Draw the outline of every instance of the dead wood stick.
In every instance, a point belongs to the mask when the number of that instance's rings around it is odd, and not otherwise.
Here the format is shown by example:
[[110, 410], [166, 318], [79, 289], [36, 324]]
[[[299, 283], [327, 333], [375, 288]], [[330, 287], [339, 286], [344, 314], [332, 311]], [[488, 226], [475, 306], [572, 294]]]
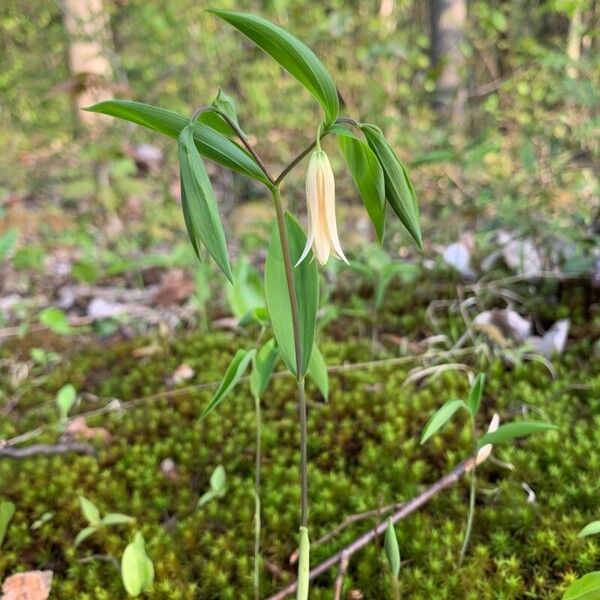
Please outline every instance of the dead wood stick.
[[72, 452], [79, 454], [93, 455], [95, 452], [93, 447], [87, 444], [71, 442], [69, 443], [60, 443], [52, 445], [44, 444], [35, 444], [22, 448], [16, 448], [8, 446], [0, 447], [0, 458], [6, 458], [21, 459], [36, 456], [50, 456], [64, 454]]
[[[405, 518], [425, 504], [436, 495], [458, 481], [462, 475], [469, 471], [473, 464], [473, 458], [462, 462], [449, 473], [443, 477], [419, 495], [402, 505], [390, 518], [394, 524]], [[384, 533], [387, 527], [387, 521], [384, 521], [362, 535], [350, 544], [309, 571], [309, 580], [312, 581], [317, 577], [327, 571], [332, 567], [345, 561], [376, 538]], [[268, 598], [268, 600], [282, 600], [295, 592], [297, 587], [297, 581], [295, 581], [286, 588]]]

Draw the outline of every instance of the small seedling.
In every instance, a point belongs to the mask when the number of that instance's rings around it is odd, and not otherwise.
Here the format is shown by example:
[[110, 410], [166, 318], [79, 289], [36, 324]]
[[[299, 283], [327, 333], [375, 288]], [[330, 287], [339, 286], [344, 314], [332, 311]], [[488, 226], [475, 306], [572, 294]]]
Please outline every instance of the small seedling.
[[121, 513], [108, 513], [102, 517], [99, 510], [95, 504], [85, 497], [81, 496], [79, 498], [81, 508], [83, 515], [88, 522], [88, 526], [81, 530], [76, 537], [73, 545], [77, 547], [86, 539], [102, 528], [122, 524], [131, 524], [136, 520], [132, 517]]
[[121, 561], [121, 574], [123, 583], [126, 590], [130, 596], [135, 597], [150, 590], [154, 580], [154, 567], [151, 560], [146, 553], [145, 542], [142, 533], [138, 531], [135, 535], [133, 540], [124, 550]]
[[210, 478], [210, 489], [201, 496], [198, 502], [198, 509], [210, 501], [216, 498], [223, 498], [227, 490], [226, 481], [226, 473], [223, 466], [219, 465], [214, 470]]

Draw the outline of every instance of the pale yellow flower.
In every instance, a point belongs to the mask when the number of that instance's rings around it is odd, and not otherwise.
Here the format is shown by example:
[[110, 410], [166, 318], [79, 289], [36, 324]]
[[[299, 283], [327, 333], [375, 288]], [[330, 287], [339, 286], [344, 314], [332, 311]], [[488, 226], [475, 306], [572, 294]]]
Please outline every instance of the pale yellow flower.
[[338, 235], [335, 213], [335, 184], [334, 177], [328, 157], [324, 151], [317, 149], [311, 155], [306, 177], [306, 192], [308, 215], [308, 233], [306, 246], [297, 264], [301, 263], [312, 248], [317, 259], [323, 266], [327, 261], [330, 254], [344, 261], [348, 262], [342, 250]]

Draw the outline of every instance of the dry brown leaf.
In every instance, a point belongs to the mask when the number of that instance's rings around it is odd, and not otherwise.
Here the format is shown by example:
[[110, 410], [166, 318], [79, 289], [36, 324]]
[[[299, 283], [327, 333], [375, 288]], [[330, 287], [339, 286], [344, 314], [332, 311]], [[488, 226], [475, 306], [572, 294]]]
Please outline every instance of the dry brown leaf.
[[50, 569], [46, 571], [32, 571], [15, 574], [7, 578], [4, 582], [2, 588], [3, 594], [1, 600], [47, 600], [51, 591], [53, 573]]
[[152, 356], [156, 354], [161, 352], [162, 348], [157, 344], [151, 344], [146, 346], [135, 349], [132, 353], [133, 357], [138, 358], [142, 358]]

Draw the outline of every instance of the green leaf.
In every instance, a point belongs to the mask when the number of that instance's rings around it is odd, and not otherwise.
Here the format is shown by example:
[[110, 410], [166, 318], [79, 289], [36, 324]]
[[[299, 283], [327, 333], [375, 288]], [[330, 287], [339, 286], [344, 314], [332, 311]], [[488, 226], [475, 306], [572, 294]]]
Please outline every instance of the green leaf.
[[[190, 125], [190, 118], [168, 110], [141, 103], [125, 100], [109, 100], [90, 107], [85, 110], [104, 114], [132, 122], [161, 133], [177, 140], [181, 132], [186, 126]], [[193, 123], [193, 138], [198, 151], [204, 156], [242, 174], [268, 184], [268, 180], [255, 160], [244, 150], [236, 144], [210, 127], [201, 123]]]
[[[294, 376], [304, 376], [309, 365], [314, 341], [318, 303], [318, 273], [317, 266], [310, 253], [306, 260], [293, 268], [293, 275], [298, 301], [300, 328], [301, 368], [299, 373], [297, 373], [291, 308], [286, 281], [286, 275], [279, 234], [275, 227], [268, 251], [265, 267], [265, 293], [270, 317], [276, 341], [285, 364]], [[291, 264], [296, 265], [306, 244], [306, 236], [293, 216], [286, 212], [285, 223], [290, 248]]]
[[222, 498], [226, 492], [226, 473], [224, 468], [222, 465], [218, 465], [210, 476], [210, 489], [201, 496], [198, 502], [197, 508], [199, 508], [215, 498]]
[[9, 501], [2, 501], [0, 504], [0, 548], [4, 541], [8, 528], [9, 524], [13, 517], [16, 509], [15, 504]]
[[213, 190], [201, 157], [194, 143], [192, 125], [183, 129], [178, 141], [181, 179], [182, 208], [189, 237], [196, 253], [200, 258], [200, 244], [204, 245], [227, 278], [232, 282], [232, 277], [224, 231]]
[[385, 181], [385, 194], [387, 200], [420, 249], [422, 250], [422, 240], [419, 222], [419, 210], [415, 192], [405, 167], [401, 162], [383, 135], [380, 129], [372, 125], [360, 124], [359, 126], [366, 138], [369, 146], [375, 154], [382, 168]]
[[56, 398], [56, 402], [59, 412], [60, 420], [66, 420], [70, 411], [75, 403], [77, 394], [75, 388], [72, 384], [65, 384], [58, 392]]
[[246, 13], [222, 10], [209, 9], [209, 12], [223, 19], [245, 35], [275, 60], [304, 86], [320, 103], [324, 111], [327, 125], [333, 123], [339, 115], [339, 103], [337, 89], [329, 73], [311, 49], [286, 30], [261, 17]]
[[54, 307], [48, 307], [40, 312], [39, 317], [40, 322], [46, 326], [55, 333], [60, 334], [69, 334], [72, 330], [67, 316], [61, 309]]
[[386, 557], [389, 564], [392, 575], [397, 579], [400, 571], [400, 552], [395, 530], [391, 518], [388, 518], [387, 523], [387, 527], [384, 538], [384, 548]]
[[14, 245], [18, 237], [18, 233], [16, 229], [11, 229], [0, 235], [0, 261], [2, 261], [8, 254]]
[[595, 571], [585, 575], [569, 586], [563, 595], [562, 600], [598, 600], [600, 597], [600, 571]]
[[[211, 103], [212, 107], [224, 114], [241, 130], [238, 120], [236, 106], [234, 98], [225, 93], [219, 88], [217, 95]], [[221, 115], [213, 111], [206, 111], [199, 118], [199, 122], [206, 124], [220, 133], [227, 136], [237, 136], [237, 133]]]
[[478, 449], [487, 444], [498, 444], [506, 442], [518, 437], [527, 436], [534, 433], [547, 431], [555, 429], [557, 427], [549, 423], [538, 421], [519, 421], [505, 424], [500, 426], [496, 431], [487, 433], [478, 440]]
[[151, 588], [154, 578], [154, 568], [152, 562], [146, 553], [144, 539], [141, 533], [137, 532], [133, 540], [125, 549], [122, 556], [121, 565], [121, 575], [124, 586], [128, 594], [135, 597], [147, 591]]
[[385, 185], [383, 171], [376, 156], [369, 146], [352, 134], [348, 136], [349, 130], [337, 134], [339, 145], [355, 184], [359, 191], [364, 205], [375, 229], [379, 243], [383, 243], [385, 224]]
[[93, 526], [100, 526], [101, 522], [99, 509], [91, 501], [84, 497], [80, 495], [79, 499], [83, 515], [89, 523]]
[[298, 566], [298, 584], [296, 600], [308, 600], [309, 584], [310, 558], [310, 544], [308, 530], [306, 527], [300, 527], [299, 557]]
[[256, 270], [246, 258], [242, 257], [235, 264], [233, 270], [233, 286], [227, 286], [227, 297], [229, 306], [234, 316], [240, 320], [244, 319], [257, 308], [264, 307], [265, 302], [260, 277]]
[[214, 470], [210, 478], [210, 485], [212, 490], [216, 495], [220, 496], [224, 495], [226, 488], [226, 473], [224, 468], [222, 465], [218, 465]]
[[251, 376], [251, 389], [254, 396], [261, 397], [266, 390], [279, 354], [274, 338], [270, 338], [258, 351], [253, 362], [253, 368]]
[[88, 538], [95, 533], [99, 528], [95, 526], [88, 526], [81, 530], [77, 535], [74, 541], [74, 547], [79, 546], [84, 540]]
[[600, 521], [593, 521], [588, 524], [578, 533], [578, 537], [582, 538], [591, 535], [595, 535], [600, 533]]
[[421, 444], [428, 440], [431, 436], [438, 432], [452, 417], [460, 408], [467, 408], [463, 400], [448, 400], [443, 406], [434, 413], [427, 423], [422, 433], [421, 440]]
[[212, 397], [208, 405], [202, 414], [201, 419], [205, 417], [215, 408], [220, 404], [225, 397], [229, 394], [245, 373], [256, 352], [254, 349], [250, 350], [238, 349], [227, 369], [223, 378], [218, 388]]
[[481, 373], [476, 377], [470, 390], [468, 399], [467, 403], [471, 414], [474, 417], [477, 413], [480, 407], [483, 389], [485, 382], [485, 374]]
[[107, 526], [117, 525], [122, 524], [129, 524], [134, 522], [136, 520], [132, 517], [121, 513], [107, 513], [101, 520], [102, 525]]
[[316, 344], [314, 344], [309, 365], [307, 372], [308, 375], [314, 382], [326, 401], [328, 401], [329, 383], [327, 367], [324, 359]]

